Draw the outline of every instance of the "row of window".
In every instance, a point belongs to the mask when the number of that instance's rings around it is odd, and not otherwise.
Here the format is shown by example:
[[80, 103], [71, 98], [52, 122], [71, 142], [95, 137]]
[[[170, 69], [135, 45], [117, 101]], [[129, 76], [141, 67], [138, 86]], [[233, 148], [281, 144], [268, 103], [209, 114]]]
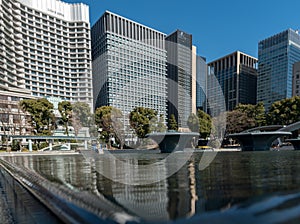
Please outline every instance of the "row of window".
[[32, 9], [23, 5], [21, 5], [22, 12], [20, 13], [24, 16], [27, 16], [27, 18], [32, 19], [33, 19], [36, 21], [41, 21], [41, 20], [51, 26], [55, 26], [54, 25], [58, 26], [62, 25], [64, 29], [68, 29], [66, 28], [76, 26], [88, 27], [88, 23], [80, 22], [81, 21], [75, 22], [68, 22], [51, 16], [40, 12]]

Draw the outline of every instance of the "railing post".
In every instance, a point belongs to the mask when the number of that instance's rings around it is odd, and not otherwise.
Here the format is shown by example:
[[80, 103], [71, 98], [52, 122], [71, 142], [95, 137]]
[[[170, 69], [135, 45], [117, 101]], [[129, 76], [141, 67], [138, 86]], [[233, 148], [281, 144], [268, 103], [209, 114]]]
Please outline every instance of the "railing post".
[[84, 145], [86, 151], [88, 149], [87, 144], [87, 140], [84, 140]]
[[32, 140], [30, 138], [28, 142], [29, 142], [29, 151], [32, 152]]
[[53, 143], [52, 144], [52, 139], [50, 139], [49, 142], [49, 150], [52, 151]]

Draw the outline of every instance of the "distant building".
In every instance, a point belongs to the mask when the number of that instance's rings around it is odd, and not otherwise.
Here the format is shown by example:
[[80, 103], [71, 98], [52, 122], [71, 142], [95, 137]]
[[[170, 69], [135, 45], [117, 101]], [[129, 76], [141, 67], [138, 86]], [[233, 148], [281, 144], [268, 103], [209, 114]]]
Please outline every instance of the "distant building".
[[124, 117], [125, 126], [129, 124], [128, 114], [136, 107], [142, 107], [154, 109], [166, 119], [167, 81], [166, 61], [165, 38], [165, 34], [131, 20], [110, 12], [106, 11], [92, 27], [92, 50], [94, 101], [95, 109], [102, 106], [112, 106], [121, 110]]
[[88, 103], [92, 109], [92, 86], [91, 63], [90, 32], [89, 13], [88, 6], [81, 3], [77, 4], [71, 4], [56, 0], [0, 0], [0, 25], [1, 29], [0, 36], [0, 90], [10, 92], [26, 92], [30, 94], [34, 97], [44, 97], [48, 96], [59, 97], [72, 102], [78, 101]]
[[18, 92], [9, 92], [0, 90], [0, 140], [4, 145], [5, 136], [10, 135], [30, 135], [32, 131], [30, 121], [30, 117], [29, 113], [26, 113], [22, 111], [19, 105], [19, 101], [32, 98], [32, 96], [26, 92], [22, 93]]
[[192, 35], [191, 35], [177, 29], [175, 32], [171, 34], [166, 37], [167, 61], [168, 85], [168, 119], [173, 114], [174, 114], [178, 124], [178, 127], [187, 128], [187, 121], [189, 116], [192, 112], [192, 61], [193, 63], [192, 56]]
[[213, 100], [210, 100], [211, 104], [209, 107], [212, 108], [219, 104], [218, 99], [221, 100], [219, 96], [216, 96], [216, 90], [218, 87], [215, 82], [213, 82], [212, 76], [214, 75], [219, 83], [218, 83], [222, 89], [224, 95], [226, 106], [226, 110], [229, 111], [233, 110], [239, 103], [246, 104], [256, 104], [256, 96], [257, 74], [257, 59], [239, 51], [233, 53], [209, 63], [208, 64], [209, 69], [208, 74], [208, 96]]
[[292, 96], [292, 90], [293, 68], [294, 63], [300, 61], [300, 36], [298, 32], [291, 29], [287, 29], [289, 30], [284, 31], [259, 42], [258, 47], [258, 71], [257, 94], [257, 102], [263, 102], [267, 110], [275, 101], [281, 100]]
[[300, 96], [300, 61], [295, 63], [294, 62], [293, 69], [293, 76], [292, 87], [293, 91], [292, 92], [292, 96]]
[[197, 110], [200, 109], [204, 111], [205, 112], [207, 112], [207, 75], [208, 67], [206, 63], [206, 58], [199, 56], [197, 56], [197, 62], [196, 60], [197, 68], [197, 72], [196, 79], [197, 83], [196, 96], [196, 106]]
[[195, 114], [197, 113], [197, 108], [196, 104], [197, 98], [197, 50], [196, 46], [192, 46], [192, 81], [191, 85], [192, 93], [192, 113]]

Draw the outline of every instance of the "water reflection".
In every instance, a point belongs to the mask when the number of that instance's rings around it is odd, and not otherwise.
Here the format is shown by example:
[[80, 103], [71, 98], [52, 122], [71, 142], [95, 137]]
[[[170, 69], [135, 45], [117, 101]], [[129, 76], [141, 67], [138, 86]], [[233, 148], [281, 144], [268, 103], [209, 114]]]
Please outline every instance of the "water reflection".
[[40, 202], [27, 191], [4, 170], [2, 168], [0, 171], [0, 224], [19, 223], [40, 223], [42, 222], [46, 224], [60, 223], [62, 222], [59, 219], [55, 217], [53, 213], [51, 212]]
[[[97, 197], [104, 197], [123, 208], [130, 214], [140, 216], [143, 220], [160, 221], [173, 220], [204, 215], [210, 212], [230, 211], [237, 206], [249, 203], [249, 199], [264, 197], [285, 193], [300, 192], [300, 166], [298, 162], [300, 158], [300, 151], [282, 151], [280, 152], [237, 152], [219, 153], [213, 162], [204, 170], [199, 169], [199, 163], [202, 153], [194, 153], [187, 163], [170, 177], [168, 171], [181, 162], [182, 155], [178, 154], [178, 161], [171, 164], [161, 164], [160, 169], [138, 170], [133, 172], [128, 167], [133, 165], [153, 163], [163, 159], [165, 155], [155, 154], [143, 155], [136, 153], [118, 155], [118, 159], [114, 160], [107, 159], [104, 155], [100, 157], [87, 160], [82, 155], [72, 156], [39, 156], [7, 157], [6, 160], [32, 169], [53, 182], [59, 183], [75, 191], [86, 191]], [[163, 177], [160, 181], [151, 184], [135, 185], [123, 184], [117, 181], [112, 181], [97, 171], [101, 170], [117, 179], [135, 182], [141, 180], [158, 176]], [[295, 208], [300, 205], [300, 200], [298, 196], [294, 200]], [[257, 201], [250, 201], [250, 205], [254, 206]]]

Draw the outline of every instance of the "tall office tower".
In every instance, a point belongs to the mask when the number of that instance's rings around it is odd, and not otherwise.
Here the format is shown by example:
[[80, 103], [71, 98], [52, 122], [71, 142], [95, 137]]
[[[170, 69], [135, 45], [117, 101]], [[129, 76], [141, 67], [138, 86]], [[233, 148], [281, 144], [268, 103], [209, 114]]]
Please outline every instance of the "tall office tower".
[[177, 29], [175, 32], [171, 34], [166, 37], [167, 61], [168, 85], [168, 119], [173, 114], [174, 114], [179, 127], [183, 128], [187, 128], [187, 121], [189, 116], [192, 112], [192, 35], [191, 35]]
[[294, 62], [293, 68], [292, 85], [292, 96], [300, 96], [300, 61], [295, 63]]
[[83, 4], [70, 4], [55, 0], [0, 0], [0, 21], [1, 27], [0, 38], [0, 89], [8, 91], [28, 93], [33, 97], [58, 97], [72, 102], [79, 101], [88, 103], [92, 107], [93, 100], [92, 95], [92, 86], [91, 63], [89, 11], [87, 6]]
[[204, 111], [205, 112], [207, 112], [207, 75], [208, 67], [206, 62], [206, 58], [199, 56], [197, 56], [197, 62], [196, 60], [197, 66], [197, 74], [196, 79], [197, 83], [196, 96], [196, 104], [197, 110], [200, 109]]
[[92, 27], [92, 49], [93, 71], [94, 101], [95, 108], [106, 105], [112, 106], [121, 110], [124, 117], [125, 126], [128, 126], [128, 114], [136, 107], [142, 107], [154, 109], [165, 118], [166, 114], [167, 87], [166, 66], [165, 34], [113, 13], [106, 11]]
[[197, 113], [196, 100], [197, 102], [197, 50], [196, 46], [192, 46], [192, 80], [191, 85], [192, 85], [191, 89], [192, 95], [192, 113], [195, 114]]
[[257, 74], [257, 59], [253, 57], [243, 53], [239, 51], [233, 53], [209, 63], [208, 64], [208, 95], [210, 99], [209, 104], [210, 109], [220, 104], [217, 99], [221, 100], [220, 96], [216, 96], [216, 88], [218, 88], [213, 80], [213, 74], [217, 80], [222, 90], [225, 98], [226, 110], [229, 111], [234, 109], [236, 105], [240, 103], [245, 104], [256, 104], [256, 96]]
[[267, 111], [274, 101], [277, 101], [283, 99], [288, 98], [292, 96], [292, 82], [293, 64], [298, 61], [300, 61], [300, 36], [297, 31], [291, 29], [282, 32], [259, 42], [258, 47], [258, 71], [257, 94], [257, 102], [263, 102]]

